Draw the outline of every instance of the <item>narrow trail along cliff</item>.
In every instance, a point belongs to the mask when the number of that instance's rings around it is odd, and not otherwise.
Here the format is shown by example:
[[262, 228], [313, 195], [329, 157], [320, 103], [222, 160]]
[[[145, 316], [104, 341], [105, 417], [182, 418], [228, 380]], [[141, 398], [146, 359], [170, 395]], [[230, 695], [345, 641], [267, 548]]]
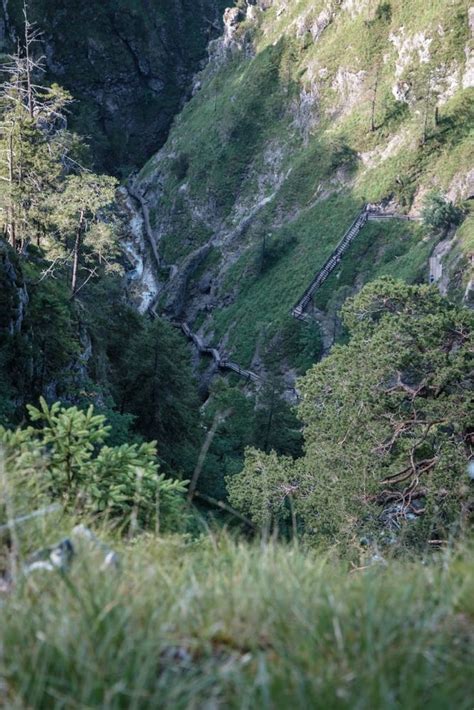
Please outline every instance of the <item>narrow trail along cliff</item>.
[[[307, 312], [308, 307], [312, 303], [314, 295], [338, 266], [352, 244], [369, 220], [400, 219], [412, 219], [403, 215], [385, 212], [375, 205], [364, 205], [359, 214], [344, 234], [337, 246], [322, 267], [317, 272], [306, 290], [291, 311], [291, 315], [299, 321], [310, 321], [311, 317]], [[193, 332], [189, 324], [181, 319], [171, 319], [174, 325], [180, 328], [185, 335], [193, 344], [199, 354], [210, 357], [218, 369], [232, 372], [244, 380], [258, 384], [262, 382], [262, 377], [257, 373], [242, 367], [237, 363], [229, 359], [217, 348], [205, 343], [201, 336]], [[165, 263], [160, 257], [151, 225], [149, 207], [145, 196], [131, 184], [127, 188], [130, 195], [140, 206], [143, 216], [143, 220], [147, 241], [157, 269], [169, 268], [171, 272], [177, 267]], [[149, 310], [152, 317], [158, 317], [155, 307], [151, 306]]]

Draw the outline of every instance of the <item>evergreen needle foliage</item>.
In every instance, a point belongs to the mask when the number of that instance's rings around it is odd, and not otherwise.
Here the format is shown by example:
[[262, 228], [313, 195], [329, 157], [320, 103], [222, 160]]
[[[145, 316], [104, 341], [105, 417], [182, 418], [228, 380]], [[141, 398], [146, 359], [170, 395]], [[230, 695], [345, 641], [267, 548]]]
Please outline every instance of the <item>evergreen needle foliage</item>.
[[[92, 406], [85, 411], [72, 407], [66, 408], [57, 403], [50, 407], [42, 397], [39, 409], [30, 405], [28, 409], [33, 426], [12, 432], [0, 427], [0, 443], [5, 447], [7, 459], [16, 471], [21, 470], [26, 461], [51, 499], [59, 499], [66, 508], [78, 513], [96, 516], [100, 515], [118, 519], [121, 526], [128, 526], [133, 515], [134, 525], [143, 529], [151, 526], [175, 529], [185, 524], [186, 518], [182, 494], [186, 491], [186, 482], [166, 478], [159, 471], [155, 442], [108, 447], [104, 445], [110, 430], [103, 415], [96, 415]], [[6, 476], [10, 475], [10, 466], [6, 465]]]
[[334, 347], [329, 357], [312, 368], [300, 383], [302, 399], [298, 411], [304, 426], [305, 457], [295, 463], [249, 450], [242, 473], [228, 480], [231, 502], [252, 517], [257, 524], [275, 524], [288, 513], [288, 503], [293, 502], [304, 534], [322, 540], [356, 543], [361, 537], [423, 546], [466, 530], [472, 517], [473, 493], [467, 470], [472, 454], [472, 359], [473, 315], [466, 309], [455, 307], [440, 297], [436, 289], [428, 286], [411, 286], [389, 279], [382, 279], [367, 286], [343, 308], [344, 321], [352, 338], [347, 345]]

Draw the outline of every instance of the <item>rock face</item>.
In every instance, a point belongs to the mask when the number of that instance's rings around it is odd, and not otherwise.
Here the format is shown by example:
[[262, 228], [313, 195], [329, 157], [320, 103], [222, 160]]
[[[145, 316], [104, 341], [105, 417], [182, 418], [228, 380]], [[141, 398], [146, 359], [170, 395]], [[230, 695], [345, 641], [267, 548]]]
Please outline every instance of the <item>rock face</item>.
[[[84, 3], [77, 0], [30, 0], [29, 5], [30, 19], [36, 22], [43, 33], [43, 48], [50, 78], [66, 87], [78, 101], [74, 123], [78, 130], [90, 137], [97, 166], [109, 172], [125, 174], [131, 169], [142, 165], [148, 157], [164, 143], [172, 120], [188, 95], [192, 77], [205, 57], [208, 41], [220, 33], [226, 0], [88, 0]], [[0, 15], [0, 49], [11, 49], [14, 44], [14, 35], [21, 32], [22, 0], [4, 0]]]
[[[157, 250], [159, 268], [149, 270], [143, 278], [133, 258], [131, 282], [140, 310], [147, 310], [154, 291], [156, 311], [173, 319], [186, 321], [201, 338], [234, 360], [255, 371], [256, 354], [270, 358], [282, 332], [291, 357], [306, 347], [290, 318], [292, 308], [366, 202], [390, 204], [396, 212], [407, 212], [432, 188], [448, 193], [456, 187], [456, 199], [467, 198], [469, 165], [465, 158], [438, 166], [449, 124], [456, 156], [469, 155], [466, 117], [469, 97], [460, 94], [470, 78], [469, 42], [472, 17], [465, 0], [458, 0], [459, 14], [440, 4], [430, 18], [423, 15], [423, 0], [405, 0], [399, 3], [374, 3], [367, 0], [326, 0], [316, 3], [297, 3], [290, 0], [240, 0], [225, 12], [222, 36], [210, 43], [210, 63], [194, 78], [194, 94], [172, 126], [167, 142], [134, 178], [133, 187], [142, 200], [150, 217], [146, 248], [138, 247], [151, 265], [149, 243]], [[338, 312], [345, 299], [386, 270], [391, 259], [391, 273], [414, 280], [428, 279], [428, 253], [419, 235], [401, 219], [385, 226], [371, 224], [362, 240], [359, 259], [345, 261], [319, 298], [321, 340], [326, 350], [338, 333]], [[421, 139], [425, 131], [441, 142], [427, 155]], [[141, 234], [136, 215], [131, 223], [136, 238]], [[396, 243], [397, 256], [386, 248]], [[401, 264], [411, 264], [409, 277]]]
[[17, 257], [14, 251], [10, 249], [4, 243], [0, 243], [0, 339], [7, 334], [13, 335], [19, 332], [25, 315], [25, 310], [28, 303], [28, 295]]

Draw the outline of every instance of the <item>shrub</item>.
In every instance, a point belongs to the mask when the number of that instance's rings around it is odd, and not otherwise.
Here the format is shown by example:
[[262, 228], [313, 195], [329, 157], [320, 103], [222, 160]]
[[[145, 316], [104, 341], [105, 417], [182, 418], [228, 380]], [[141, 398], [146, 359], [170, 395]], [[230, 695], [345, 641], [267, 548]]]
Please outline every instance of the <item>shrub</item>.
[[180, 153], [173, 162], [171, 167], [171, 171], [177, 180], [179, 182], [183, 181], [186, 177], [188, 173], [190, 165], [189, 156], [184, 153]]
[[104, 514], [121, 519], [125, 523], [133, 519], [135, 524], [145, 528], [152, 525], [169, 528], [179, 524], [180, 515], [184, 513], [183, 494], [186, 488], [185, 482], [165, 478], [159, 471], [155, 442], [109, 447], [103, 445], [110, 431], [104, 416], [95, 414], [92, 406], [86, 411], [73, 407], [65, 408], [59, 402], [50, 406], [41, 398], [39, 408], [28, 406], [31, 421], [36, 425], [13, 433], [0, 427], [0, 442], [6, 447], [12, 462], [42, 453], [46, 460], [41, 473], [51, 498], [59, 498], [66, 507], [93, 514]]
[[376, 11], [376, 19], [388, 23], [392, 20], [392, 10], [390, 2], [382, 2], [378, 7]]
[[436, 232], [442, 232], [446, 233], [451, 226], [460, 224], [462, 220], [463, 214], [462, 210], [449, 201], [439, 192], [433, 190], [426, 198], [424, 202], [422, 214], [423, 220], [426, 226], [430, 229]]

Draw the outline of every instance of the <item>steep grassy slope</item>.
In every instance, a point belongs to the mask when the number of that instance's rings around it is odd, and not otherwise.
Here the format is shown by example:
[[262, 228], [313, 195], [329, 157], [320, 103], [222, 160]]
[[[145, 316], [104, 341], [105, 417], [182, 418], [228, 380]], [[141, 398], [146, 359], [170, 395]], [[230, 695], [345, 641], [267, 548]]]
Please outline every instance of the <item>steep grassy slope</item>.
[[[456, 201], [472, 195], [472, 159], [473, 77], [468, 0], [375, 2], [367, 0], [330, 0], [290, 2], [276, 0], [248, 5], [227, 15], [225, 37], [211, 46], [211, 62], [199, 79], [200, 89], [178, 117], [165, 147], [143, 168], [136, 182], [148, 201], [154, 234], [165, 262], [179, 266], [164, 286], [159, 306], [175, 316], [196, 320], [206, 334], [249, 364], [256, 350], [262, 355], [288, 317], [289, 309], [365, 202], [390, 202], [393, 209], [417, 214], [426, 192], [436, 186]], [[427, 279], [427, 259], [434, 244], [433, 237], [410, 223], [395, 221], [367, 227], [343, 266], [317, 298], [321, 309], [340, 301], [366, 280], [385, 272], [410, 280]], [[472, 221], [459, 243], [468, 252]], [[458, 268], [462, 274], [465, 257], [461, 251]]]
[[[89, 134], [97, 164], [111, 172], [125, 174], [134, 167], [140, 167], [149, 156], [160, 147], [166, 139], [170, 123], [189, 91], [192, 77], [199, 67], [209, 40], [219, 32], [225, 0], [153, 0], [89, 0], [83, 3], [76, 0], [29, 0], [29, 16], [43, 33], [43, 48], [50, 77], [67, 88], [79, 102], [73, 110], [79, 131]], [[23, 0], [4, 0], [3, 11], [7, 16], [7, 30], [11, 35], [10, 49], [14, 44], [14, 31], [21, 32]]]

